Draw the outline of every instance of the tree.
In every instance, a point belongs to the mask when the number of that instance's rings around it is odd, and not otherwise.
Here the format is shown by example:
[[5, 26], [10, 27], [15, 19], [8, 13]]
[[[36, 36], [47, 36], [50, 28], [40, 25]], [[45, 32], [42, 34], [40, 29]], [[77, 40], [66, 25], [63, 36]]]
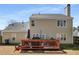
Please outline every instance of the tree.
[[0, 34], [0, 43], [2, 43], [2, 36]]
[[79, 25], [77, 28], [79, 32]]
[[74, 31], [78, 28], [75, 27], [73, 27], [73, 31]]
[[8, 24], [12, 24], [17, 22], [18, 21], [12, 19], [8, 21]]

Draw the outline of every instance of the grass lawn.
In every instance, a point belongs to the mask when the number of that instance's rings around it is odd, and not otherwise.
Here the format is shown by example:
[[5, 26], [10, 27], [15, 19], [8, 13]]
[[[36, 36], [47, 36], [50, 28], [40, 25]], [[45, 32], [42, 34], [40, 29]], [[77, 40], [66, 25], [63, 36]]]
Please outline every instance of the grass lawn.
[[77, 44], [78, 45], [72, 44], [62, 44], [60, 45], [62, 49], [71, 50], [79, 50], [79, 45]]
[[21, 44], [19, 43], [12, 43], [8, 44], [0, 43], [0, 46], [15, 46]]

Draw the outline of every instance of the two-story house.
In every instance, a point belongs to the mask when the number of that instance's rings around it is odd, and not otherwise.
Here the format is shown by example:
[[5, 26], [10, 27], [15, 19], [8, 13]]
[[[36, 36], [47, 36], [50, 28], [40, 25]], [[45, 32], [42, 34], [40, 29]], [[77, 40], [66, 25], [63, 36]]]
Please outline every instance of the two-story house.
[[6, 44], [13, 43], [20, 43], [22, 39], [26, 39], [27, 37], [27, 32], [29, 27], [28, 22], [16, 22], [9, 24], [2, 32], [2, 43], [8, 43]]
[[63, 14], [33, 14], [30, 18], [30, 37], [33, 38], [34, 36], [38, 36], [42, 39], [58, 38], [59, 38], [59, 39], [61, 42], [62, 43], [72, 44], [73, 42], [73, 37], [72, 33], [73, 29], [72, 30], [73, 25], [72, 22], [73, 24], [73, 19], [70, 15], [70, 4], [68, 4], [65, 9], [65, 15]]

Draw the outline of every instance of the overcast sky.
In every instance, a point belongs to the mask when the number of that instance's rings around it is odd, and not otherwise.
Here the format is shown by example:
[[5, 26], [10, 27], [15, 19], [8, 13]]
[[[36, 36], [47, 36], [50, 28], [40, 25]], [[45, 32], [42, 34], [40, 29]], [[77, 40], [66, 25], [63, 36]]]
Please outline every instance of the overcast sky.
[[[33, 14], [39, 14], [37, 13], [44, 14], [64, 14], [64, 7], [67, 5], [63, 4], [6, 4], [8, 5], [5, 4], [1, 5], [0, 3], [0, 28], [1, 30], [5, 28], [11, 20], [20, 21], [18, 22], [24, 21], [24, 22], [28, 21], [30, 16]], [[73, 26], [78, 26], [79, 24], [79, 4], [73, 4], [75, 5], [71, 5], [71, 16], [74, 17], [73, 24]]]

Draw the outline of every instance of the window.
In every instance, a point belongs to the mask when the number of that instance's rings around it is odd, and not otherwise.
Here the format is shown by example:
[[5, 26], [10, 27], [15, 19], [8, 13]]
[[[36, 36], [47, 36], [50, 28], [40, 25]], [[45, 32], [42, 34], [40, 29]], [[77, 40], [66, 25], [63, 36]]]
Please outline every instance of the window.
[[12, 40], [15, 41], [15, 37], [13, 37]]
[[66, 40], [66, 34], [61, 34], [57, 33], [56, 37], [57, 39]]
[[64, 22], [64, 26], [66, 26], [66, 21], [64, 20], [63, 24]]
[[60, 21], [58, 19], [57, 24], [58, 27], [60, 25]]
[[66, 40], [66, 35], [65, 34], [61, 34], [61, 40]]
[[57, 26], [60, 27], [65, 27], [66, 25], [66, 20], [58, 20], [57, 22]]
[[15, 41], [16, 37], [16, 33], [13, 33], [12, 36], [12, 40]]
[[31, 22], [32, 27], [33, 26], [35, 26], [35, 23], [33, 19]]
[[5, 44], [9, 44], [10, 42], [10, 40], [9, 39], [5, 39]]

